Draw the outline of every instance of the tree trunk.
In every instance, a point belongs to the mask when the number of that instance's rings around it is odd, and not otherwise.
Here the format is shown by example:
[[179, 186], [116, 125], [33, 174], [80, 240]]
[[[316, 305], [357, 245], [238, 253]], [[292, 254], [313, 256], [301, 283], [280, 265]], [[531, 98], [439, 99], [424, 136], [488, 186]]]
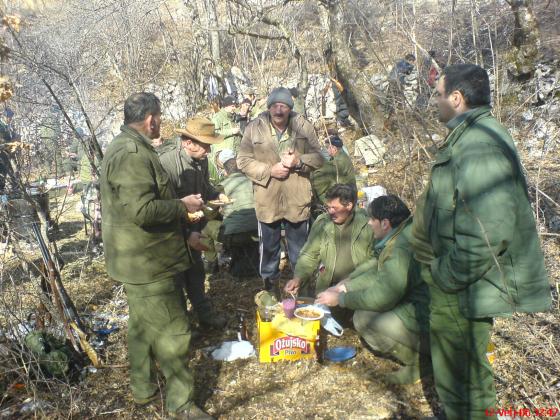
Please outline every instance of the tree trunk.
[[211, 55], [213, 63], [214, 63], [215, 75], [218, 79], [223, 79], [224, 75], [223, 72], [223, 68], [221, 60], [220, 41], [218, 27], [218, 20], [216, 10], [216, 5], [213, 0], [204, 0], [207, 17], [209, 31], [208, 35]]
[[343, 88], [342, 95], [347, 105], [351, 115], [359, 125], [363, 129], [367, 132], [369, 128], [373, 126], [374, 122], [374, 105], [370, 100], [371, 96], [371, 90], [364, 77], [360, 77], [359, 66], [355, 58], [352, 54], [350, 46], [346, 40], [346, 32], [344, 28], [344, 14], [345, 4], [344, 0], [333, 0], [326, 3], [325, 7], [327, 12], [326, 22], [328, 33], [326, 47], [324, 51], [326, 61], [330, 72], [330, 76], [336, 79], [342, 84]]
[[538, 57], [540, 42], [540, 33], [538, 27], [538, 23], [532, 9], [533, 0], [510, 0], [509, 3], [514, 14], [515, 24], [513, 39], [514, 50], [514, 54], [509, 64], [508, 69], [514, 78], [519, 79], [527, 79], [531, 77], [535, 68], [535, 63]]

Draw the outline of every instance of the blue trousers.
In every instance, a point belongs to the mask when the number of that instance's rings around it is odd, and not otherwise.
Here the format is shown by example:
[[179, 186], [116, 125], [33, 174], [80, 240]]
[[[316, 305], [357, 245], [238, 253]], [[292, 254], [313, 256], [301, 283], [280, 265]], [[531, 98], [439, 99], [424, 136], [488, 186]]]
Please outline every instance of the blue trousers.
[[288, 255], [291, 266], [295, 267], [300, 252], [307, 239], [309, 228], [309, 220], [295, 223], [282, 219], [271, 223], [258, 222], [258, 226], [260, 254], [260, 262], [259, 266], [260, 274], [265, 283], [265, 289], [271, 290], [272, 285], [280, 276], [279, 266], [281, 253], [281, 236], [282, 226], [285, 230]]

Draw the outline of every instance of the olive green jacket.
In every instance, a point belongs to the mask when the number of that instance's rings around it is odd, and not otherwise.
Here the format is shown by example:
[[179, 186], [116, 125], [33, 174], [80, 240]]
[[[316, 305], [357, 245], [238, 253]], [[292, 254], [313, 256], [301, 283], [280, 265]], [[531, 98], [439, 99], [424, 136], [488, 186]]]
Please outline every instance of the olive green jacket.
[[356, 188], [356, 180], [354, 167], [350, 158], [343, 150], [339, 150], [339, 152], [333, 157], [326, 161], [322, 167], [311, 173], [311, 178], [314, 194], [321, 203], [325, 203], [325, 194], [330, 187], [336, 184], [349, 184]]
[[240, 133], [234, 133], [234, 129], [240, 127], [233, 119], [233, 115], [227, 112], [223, 108], [213, 115], [212, 120], [215, 130], [218, 134], [223, 135], [226, 140], [230, 137], [241, 137]]
[[312, 196], [312, 190], [309, 178], [310, 172], [322, 166], [323, 158], [320, 152], [320, 148], [314, 128], [302, 115], [291, 112], [286, 133], [289, 148], [293, 148], [303, 165], [298, 170], [292, 169], [287, 179], [278, 179], [271, 177], [271, 167], [281, 161], [280, 150], [281, 145], [272, 130], [268, 111], [250, 122], [245, 131], [237, 157], [237, 165], [253, 182], [256, 211], [258, 220], [265, 223], [270, 223], [283, 219], [296, 223], [309, 219]]
[[223, 207], [223, 223], [225, 235], [257, 231], [258, 227], [256, 216], [252, 187], [252, 182], [242, 173], [239, 172], [228, 175], [222, 182], [224, 192], [233, 203]]
[[[322, 264], [324, 269], [319, 270], [316, 286], [316, 292], [318, 293], [330, 287], [333, 280], [337, 251], [335, 244], [335, 226], [328, 214], [324, 213], [318, 217], [313, 224], [308, 238], [300, 253], [296, 265], [294, 275], [301, 279], [303, 286], [312, 278], [313, 274]], [[351, 252], [353, 266], [357, 267], [372, 258], [374, 241], [372, 229], [367, 225], [369, 219], [364, 209], [356, 208], [351, 226], [352, 230]]]
[[237, 154], [242, 136], [240, 133], [235, 134], [233, 133], [234, 129], [239, 127], [239, 124], [234, 121], [232, 114], [227, 113], [224, 108], [219, 110], [212, 118], [215, 127], [215, 131], [219, 134], [224, 136], [224, 140], [217, 144], [213, 144], [211, 147], [211, 151], [208, 156], [209, 179], [213, 185], [217, 185], [222, 181], [225, 174], [220, 170], [216, 159], [218, 154], [221, 150], [228, 149], [232, 150], [236, 154]]
[[394, 230], [383, 246], [374, 248], [374, 258], [358, 267], [350, 276], [350, 281], [346, 284], [347, 292], [340, 294], [339, 301], [340, 306], [356, 310], [366, 310], [376, 312], [394, 311], [409, 330], [416, 331], [427, 330], [429, 307], [429, 291], [424, 279], [430, 275], [428, 266], [415, 261], [410, 243], [412, 221], [410, 217]]
[[261, 98], [263, 99], [255, 100], [251, 105], [251, 107], [249, 113], [250, 120], [252, 120], [260, 116], [262, 113], [267, 111], [267, 105], [266, 107], [267, 98]]
[[458, 294], [460, 309], [464, 316], [471, 319], [509, 315], [515, 312], [534, 312], [548, 310], [551, 304], [551, 294], [532, 209], [529, 200], [526, 182], [515, 146], [508, 132], [491, 114], [489, 107], [479, 107], [457, 118], [457, 123], [438, 152], [427, 189], [418, 207], [422, 210], [414, 220], [414, 253], [428, 259], [431, 252], [431, 272], [435, 285], [447, 293]]
[[[157, 153], [164, 169], [167, 173], [179, 198], [194, 194], [201, 194], [202, 198], [205, 202], [209, 200], [215, 199], [219, 196], [219, 192], [209, 183], [208, 163], [207, 159], [196, 160], [189, 156], [181, 146], [181, 140], [179, 139], [168, 140], [157, 149]], [[188, 225], [191, 231], [200, 231], [202, 228], [201, 223]]]
[[179, 221], [185, 217], [185, 209], [182, 203], [176, 199], [175, 191], [152, 146], [149, 139], [127, 126], [121, 126], [121, 132], [109, 145], [102, 164], [100, 183], [102, 206], [102, 231], [106, 265], [109, 276], [120, 282], [134, 284], [146, 284], [171, 279], [175, 274], [188, 269], [189, 261]]

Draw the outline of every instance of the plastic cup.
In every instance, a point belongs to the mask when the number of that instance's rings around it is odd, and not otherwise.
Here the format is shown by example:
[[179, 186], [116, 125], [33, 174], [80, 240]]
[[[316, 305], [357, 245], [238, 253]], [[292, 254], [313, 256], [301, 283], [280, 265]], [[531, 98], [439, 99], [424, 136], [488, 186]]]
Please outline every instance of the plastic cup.
[[296, 306], [296, 301], [293, 299], [285, 299], [282, 301], [282, 305], [284, 312], [285, 316], [290, 319], [294, 317], [294, 313]]

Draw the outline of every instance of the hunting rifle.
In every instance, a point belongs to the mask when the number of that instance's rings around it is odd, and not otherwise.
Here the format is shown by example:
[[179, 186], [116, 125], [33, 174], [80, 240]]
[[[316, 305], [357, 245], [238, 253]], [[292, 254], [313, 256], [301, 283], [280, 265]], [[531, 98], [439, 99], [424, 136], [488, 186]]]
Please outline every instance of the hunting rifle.
[[45, 269], [42, 275], [46, 284], [44, 290], [54, 302], [63, 323], [65, 332], [73, 347], [79, 353], [84, 351], [95, 367], [99, 367], [100, 362], [97, 354], [87, 340], [87, 335], [85, 332], [85, 328], [72, 301], [62, 283], [60, 274], [54, 263], [51, 253], [45, 241], [38, 222], [34, 220], [31, 225], [34, 234], [38, 242], [42, 257]]

